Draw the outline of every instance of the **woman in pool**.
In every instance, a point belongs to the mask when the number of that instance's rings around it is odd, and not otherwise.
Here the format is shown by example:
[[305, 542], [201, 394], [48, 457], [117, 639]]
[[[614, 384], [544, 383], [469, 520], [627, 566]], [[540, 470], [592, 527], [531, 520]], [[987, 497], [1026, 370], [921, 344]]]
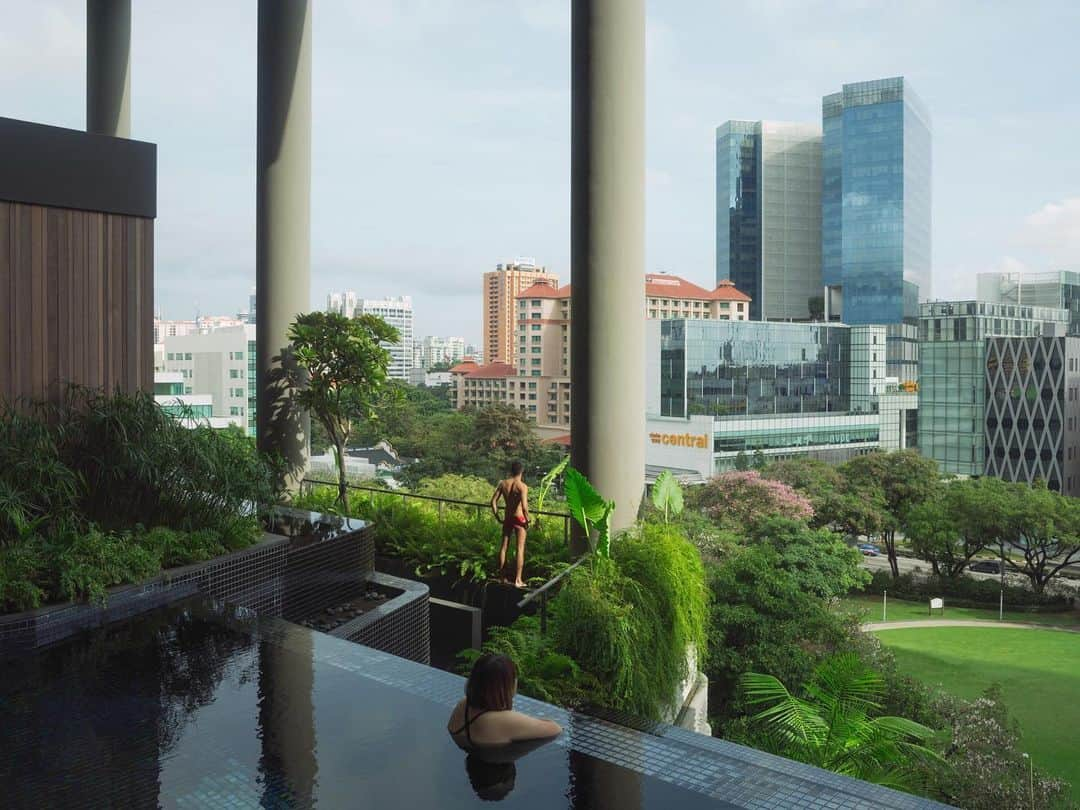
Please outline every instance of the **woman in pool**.
[[484, 751], [494, 753], [500, 747], [527, 741], [543, 742], [558, 736], [563, 728], [553, 721], [537, 719], [515, 711], [512, 706], [517, 684], [516, 666], [510, 658], [502, 655], [484, 654], [476, 661], [466, 684], [465, 697], [453, 710], [447, 728], [456, 744], [464, 750], [472, 752]]

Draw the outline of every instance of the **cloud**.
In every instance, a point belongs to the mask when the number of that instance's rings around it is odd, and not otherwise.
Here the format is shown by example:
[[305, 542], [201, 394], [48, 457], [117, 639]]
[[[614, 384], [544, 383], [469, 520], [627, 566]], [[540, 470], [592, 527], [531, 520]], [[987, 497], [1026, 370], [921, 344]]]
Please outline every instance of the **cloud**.
[[1007, 255], [1002, 257], [994, 268], [994, 272], [1007, 273], [1025, 273], [1030, 272], [1030, 268], [1026, 263], [1015, 257]]
[[1053, 262], [1068, 264], [1080, 264], [1080, 197], [1070, 197], [1057, 202], [1051, 202], [1024, 218], [1024, 226], [1021, 239], [1024, 244], [1041, 251]]

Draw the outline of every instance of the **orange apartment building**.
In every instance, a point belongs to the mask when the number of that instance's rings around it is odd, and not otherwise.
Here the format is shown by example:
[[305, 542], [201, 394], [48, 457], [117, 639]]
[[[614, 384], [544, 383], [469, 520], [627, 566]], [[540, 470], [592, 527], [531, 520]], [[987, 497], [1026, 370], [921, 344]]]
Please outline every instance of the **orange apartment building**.
[[[549, 439], [565, 436], [570, 426], [570, 405], [571, 285], [556, 288], [545, 280], [522, 290], [516, 297], [515, 342], [515, 363], [491, 363], [481, 366], [468, 359], [452, 369], [451, 397], [455, 408], [480, 407], [497, 401], [518, 407], [535, 420], [538, 432]], [[665, 274], [648, 274], [645, 279], [645, 319], [687, 318], [691, 319], [748, 320], [751, 298], [741, 292], [729, 281], [721, 282], [714, 290], [707, 290], [676, 276]]]
[[515, 303], [518, 295], [527, 289], [539, 285], [547, 286], [553, 289], [558, 286], [558, 277], [529, 259], [518, 259], [512, 262], [497, 265], [495, 270], [483, 273], [482, 345], [486, 364], [503, 363], [514, 364], [516, 360], [514, 339], [516, 312]]

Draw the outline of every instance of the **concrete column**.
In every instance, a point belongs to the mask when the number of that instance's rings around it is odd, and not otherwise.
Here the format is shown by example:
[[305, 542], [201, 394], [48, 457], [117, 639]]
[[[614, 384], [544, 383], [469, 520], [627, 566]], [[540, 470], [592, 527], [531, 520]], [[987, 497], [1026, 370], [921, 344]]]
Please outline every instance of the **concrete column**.
[[571, 268], [572, 272], [572, 461], [604, 497], [615, 500], [614, 526], [621, 529], [634, 521], [644, 489], [645, 423], [644, 221], [645, 217], [645, 0], [572, 0]]
[[280, 453], [292, 469], [287, 483], [295, 487], [306, 468], [309, 421], [307, 413], [292, 405], [284, 378], [290, 359], [287, 334], [296, 315], [310, 309], [311, 86], [311, 9], [309, 0], [261, 0], [258, 5], [256, 295], [257, 329], [257, 428], [259, 449]]
[[86, 120], [87, 132], [125, 138], [130, 138], [130, 58], [131, 0], [86, 0], [86, 101], [87, 107]]

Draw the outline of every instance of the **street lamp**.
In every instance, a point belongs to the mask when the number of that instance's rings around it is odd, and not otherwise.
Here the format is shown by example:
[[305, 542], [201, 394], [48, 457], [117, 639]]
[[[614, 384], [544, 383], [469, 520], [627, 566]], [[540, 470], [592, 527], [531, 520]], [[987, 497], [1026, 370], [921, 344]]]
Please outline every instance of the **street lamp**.
[[1003, 540], [999, 540], [1000, 552], [999, 570], [1000, 576], [999, 603], [999, 621], [1003, 621], [1003, 607], [1005, 580], [1005, 565], [1004, 544]]
[[1035, 808], [1033, 782], [1033, 760], [1025, 751], [1022, 755], [1025, 760], [1027, 760], [1029, 767], [1029, 799], [1032, 810]]

